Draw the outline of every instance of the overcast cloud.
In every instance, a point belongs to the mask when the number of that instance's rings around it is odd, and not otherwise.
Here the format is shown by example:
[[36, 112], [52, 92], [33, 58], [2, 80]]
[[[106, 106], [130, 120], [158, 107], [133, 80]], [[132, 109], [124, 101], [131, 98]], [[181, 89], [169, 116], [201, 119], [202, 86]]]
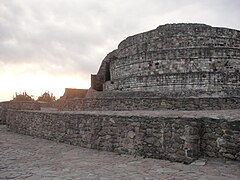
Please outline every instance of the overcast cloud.
[[160, 25], [168, 23], [190, 22], [195, 23], [203, 23], [215, 26], [228, 27], [240, 30], [240, 0], [125, 0], [26, 0], [0, 0], [0, 74], [6, 72], [3, 81], [8, 81], [5, 77], [9, 77], [9, 70], [18, 71], [18, 74], [24, 73], [28, 75], [35, 73], [43, 74], [46, 73], [57, 76], [66, 74], [74, 76], [78, 76], [90, 80], [90, 73], [96, 73], [103, 58], [111, 51], [117, 48], [117, 45], [128, 36], [153, 29]]

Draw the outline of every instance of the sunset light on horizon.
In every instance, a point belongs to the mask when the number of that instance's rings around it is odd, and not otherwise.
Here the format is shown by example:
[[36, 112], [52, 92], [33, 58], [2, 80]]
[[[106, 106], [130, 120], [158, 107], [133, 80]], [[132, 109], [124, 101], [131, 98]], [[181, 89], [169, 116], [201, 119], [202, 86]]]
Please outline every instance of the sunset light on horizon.
[[[90, 77], [84, 79], [78, 74], [60, 76], [62, 75], [55, 75], [44, 72], [32, 73], [32, 74], [25, 72], [26, 73], [21, 73], [14, 71], [10, 71], [12, 72], [6, 72], [1, 74], [0, 78], [0, 82], [6, 86], [2, 86], [0, 92], [1, 96], [0, 97], [0, 101], [6, 101], [11, 100], [16, 93], [28, 92], [27, 93], [27, 94], [32, 96], [35, 100], [39, 96], [45, 92], [49, 92], [53, 94], [57, 99], [64, 94], [65, 87], [66, 88], [71, 88], [88, 89], [90, 86]], [[18, 68], [18, 70], [20, 69], [22, 68]]]
[[88, 89], [90, 86], [90, 75], [86, 75], [75, 72], [71, 73], [70, 71], [68, 74], [64, 73], [63, 74], [51, 72], [46, 71], [36, 64], [27, 63], [23, 63], [18, 65], [5, 65], [0, 67], [1, 76], [0, 77], [0, 82], [5, 85], [0, 87], [0, 101], [6, 101], [11, 100], [16, 93], [20, 93], [27, 92], [27, 94], [32, 96], [35, 100], [39, 96], [45, 92], [49, 92], [58, 98], [64, 94], [65, 88], [71, 88]]

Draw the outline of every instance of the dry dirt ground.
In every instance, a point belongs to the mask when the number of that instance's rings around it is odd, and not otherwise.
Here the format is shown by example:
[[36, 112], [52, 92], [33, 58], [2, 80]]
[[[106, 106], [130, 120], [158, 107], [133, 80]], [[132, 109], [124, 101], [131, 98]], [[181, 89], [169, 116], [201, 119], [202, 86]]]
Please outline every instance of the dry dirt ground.
[[213, 180], [219, 180], [240, 179], [240, 162], [234, 161], [225, 161], [218, 159], [207, 159], [207, 163], [204, 165], [203, 161], [199, 161], [195, 162], [195, 165], [186, 165], [179, 163], [173, 163], [168, 161], [130, 156], [132, 155], [118, 155], [114, 153], [82, 148], [80, 147], [58, 143], [15, 133], [8, 131], [6, 126], [0, 125], [0, 179], [31, 179], [35, 180], [42, 179], [46, 180], [71, 179], [98, 179], [102, 180], [115, 179], [162, 179], [197, 180], [204, 180], [208, 179]]

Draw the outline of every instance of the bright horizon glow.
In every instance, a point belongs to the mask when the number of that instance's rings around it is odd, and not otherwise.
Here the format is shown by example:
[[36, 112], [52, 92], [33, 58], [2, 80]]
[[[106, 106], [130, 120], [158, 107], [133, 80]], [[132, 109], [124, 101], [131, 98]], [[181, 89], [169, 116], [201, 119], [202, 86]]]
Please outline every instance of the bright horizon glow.
[[71, 88], [88, 89], [90, 85], [90, 77], [86, 80], [81, 78], [79, 74], [59, 75], [55, 75], [44, 72], [38, 72], [34, 73], [22, 72], [25, 68], [21, 67], [12, 66], [5, 69], [12, 70], [8, 72], [4, 71], [2, 72], [0, 77], [0, 81], [2, 84], [0, 88], [0, 101], [6, 101], [11, 100], [16, 93], [21, 93], [26, 91], [28, 95], [33, 95], [34, 100], [35, 99], [42, 94], [47, 91], [53, 94], [57, 99], [64, 94], [65, 88]]

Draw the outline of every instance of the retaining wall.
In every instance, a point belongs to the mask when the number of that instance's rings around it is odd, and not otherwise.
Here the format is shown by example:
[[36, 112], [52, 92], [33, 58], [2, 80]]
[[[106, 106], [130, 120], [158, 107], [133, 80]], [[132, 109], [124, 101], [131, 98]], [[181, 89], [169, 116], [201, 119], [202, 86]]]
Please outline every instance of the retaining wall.
[[0, 124], [6, 124], [7, 112], [7, 111], [11, 109], [14, 110], [37, 110], [46, 109], [50, 109], [57, 105], [52, 105], [55, 103], [48, 103], [42, 102], [42, 103], [34, 101], [6, 101], [4, 102], [0, 102]]
[[21, 111], [9, 110], [8, 115], [7, 124], [12, 131], [25, 134], [80, 146], [84, 147], [121, 153], [125, 153], [155, 158], [166, 159], [174, 161], [179, 161], [188, 163], [202, 155], [217, 157], [222, 157], [240, 160], [240, 119], [230, 120], [223, 117], [222, 119], [211, 117], [210, 118], [193, 116], [165, 116], [160, 114], [152, 116], [148, 114], [144, 115], [138, 115], [125, 112], [113, 114], [115, 112], [52, 112], [30, 111]]
[[107, 98], [87, 98], [77, 99], [65, 101], [58, 101], [53, 105], [60, 110], [111, 110], [115, 111], [134, 110], [157, 110], [167, 109], [190, 110], [210, 110], [233, 109], [240, 109], [240, 98], [236, 97], [237, 98], [149, 98], [151, 97], [143, 98], [111, 98], [105, 97]]
[[24, 101], [16, 101], [0, 102], [1, 112], [8, 109], [23, 110], [37, 110], [54, 108], [57, 110], [65, 110], [69, 111], [80, 110], [88, 111], [101, 110], [122, 111], [139, 110], [164, 110], [168, 109], [173, 110], [212, 110], [235, 109], [240, 109], [240, 97], [224, 98], [175, 98], [153, 97], [135, 97], [139, 93], [116, 94], [112, 93], [111, 95], [114, 95], [114, 97], [101, 97], [101, 94], [99, 94], [99, 98], [84, 98], [64, 100], [60, 100], [50, 103], [44, 103]]

